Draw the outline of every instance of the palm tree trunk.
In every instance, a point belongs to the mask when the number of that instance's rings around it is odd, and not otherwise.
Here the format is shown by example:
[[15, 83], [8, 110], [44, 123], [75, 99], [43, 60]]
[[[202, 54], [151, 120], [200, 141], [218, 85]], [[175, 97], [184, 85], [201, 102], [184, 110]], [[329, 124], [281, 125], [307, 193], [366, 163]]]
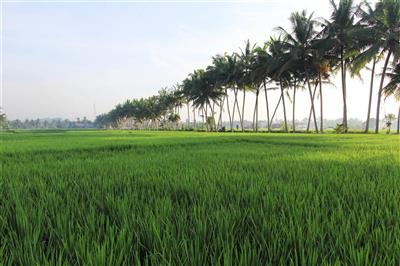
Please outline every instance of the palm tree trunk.
[[293, 120], [292, 125], [293, 129], [293, 133], [295, 133], [296, 129], [295, 131], [295, 111], [296, 95], [296, 90], [297, 86], [296, 81], [295, 79], [293, 90], [294, 88], [293, 93], [293, 105], [292, 118]]
[[282, 95], [281, 95], [275, 109], [271, 119], [270, 122], [269, 128], [270, 127], [272, 123], [278, 108], [280, 103], [282, 99]]
[[236, 93], [236, 107], [238, 112], [239, 118], [239, 123], [241, 123], [242, 119], [242, 115], [240, 111], [239, 103], [237, 99], [237, 95], [239, 92], [239, 88], [237, 88]]
[[254, 106], [253, 114], [252, 127], [253, 131], [255, 131], [255, 120], [256, 110], [257, 100], [256, 98], [256, 102]]
[[216, 129], [216, 124], [214, 112], [215, 103], [214, 101], [212, 106], [210, 102], [209, 104], [211, 112], [211, 117], [213, 121], [213, 125], [210, 126], [214, 128], [211, 128], [211, 131], [215, 131]]
[[237, 97], [236, 90], [234, 87], [234, 98], [235, 96], [234, 103], [232, 113], [231, 128], [231, 132], [233, 132], [233, 124], [235, 112], [236, 103]]
[[258, 86], [257, 90], [256, 101], [257, 104], [255, 105], [257, 106], [256, 111], [256, 132], [258, 132], [258, 113], [259, 109], [258, 106], [258, 102], [259, 92], [260, 88]]
[[238, 103], [237, 98], [238, 88], [234, 88], [234, 96], [235, 98], [233, 107], [232, 116], [232, 120], [231, 125], [232, 123], [231, 130], [233, 133], [233, 127], [234, 119], [235, 110], [236, 106], [239, 113], [239, 121], [240, 119], [240, 112]]
[[206, 116], [205, 118], [206, 114], [207, 111], [204, 107], [203, 105], [202, 112], [202, 117], [203, 125], [204, 127], [204, 123], [206, 125], [207, 129], [208, 132], [208, 127], [206, 123], [205, 122], [206, 120]]
[[[313, 112], [312, 113], [312, 108], [310, 107], [309, 115], [308, 117], [307, 130], [305, 131], [309, 132], [310, 128], [311, 120]], [[314, 100], [315, 97], [316, 89], [314, 89], [313, 96], [312, 96]]]
[[221, 123], [221, 130], [222, 128], [222, 117], [223, 107], [225, 100], [226, 96], [224, 96], [222, 100], [220, 102], [220, 113], [218, 123], [217, 125], [218, 129]]
[[343, 124], [346, 134], [347, 132], [347, 110], [346, 91], [346, 64], [344, 60], [343, 48], [342, 47], [341, 54], [341, 70], [342, 86], [343, 104]]
[[400, 105], [399, 107], [397, 119], [397, 134], [400, 134]]
[[284, 95], [284, 91], [281, 80], [280, 82], [281, 91], [281, 95], [283, 106], [284, 119], [285, 127], [285, 131], [287, 134], [288, 130], [287, 121], [286, 112], [285, 99]]
[[267, 114], [267, 122], [268, 132], [270, 132], [270, 126], [269, 111], [269, 107], [268, 98], [266, 85], [265, 80], [263, 81], [265, 93], [266, 104]]
[[255, 106], [253, 114], [253, 131], [258, 131], [258, 100], [259, 92], [259, 88], [257, 88], [256, 93], [256, 99]]
[[207, 129], [207, 131], [210, 131], [209, 127], [208, 118], [208, 105], [206, 102], [205, 109], [205, 122]]
[[379, 118], [380, 112], [381, 96], [383, 88], [384, 81], [389, 60], [391, 56], [392, 51], [390, 49], [387, 56], [385, 62], [381, 79], [380, 84], [378, 95], [377, 109], [376, 118], [376, 125], [375, 132], [376, 134], [379, 133]]
[[194, 125], [194, 129], [196, 129], [196, 111], [194, 105], [193, 108], [193, 117]]
[[319, 74], [319, 86], [320, 102], [320, 133], [323, 133], [323, 102], [322, 85], [322, 81], [321, 74]]
[[246, 91], [244, 87], [243, 89], [243, 99], [242, 110], [241, 129], [243, 133], [244, 130], [244, 111], [245, 105]]
[[[315, 129], [318, 134], [318, 129], [316, 117], [314, 105], [314, 99], [317, 87], [315, 85], [314, 93], [312, 93], [310, 82], [308, 77], [307, 76], [307, 81], [309, 92], [311, 103], [311, 111], [313, 115], [314, 119]], [[309, 128], [306, 130], [309, 131]]]
[[214, 130], [216, 131], [217, 127], [216, 127], [215, 112], [214, 113], [215, 107], [215, 102], [214, 100], [211, 108], [211, 102], [210, 105], [210, 109], [212, 113], [213, 122], [214, 126]]
[[188, 120], [187, 124], [189, 130], [190, 127], [190, 110], [189, 101], [187, 101], [187, 108]]
[[228, 114], [230, 123], [231, 131], [233, 130], [233, 125], [230, 112], [229, 100], [229, 96], [227, 90], [228, 89], [225, 89], [225, 93], [226, 97], [227, 105]]
[[373, 87], [375, 71], [376, 62], [376, 58], [374, 58], [373, 61], [373, 63], [371, 75], [370, 88], [369, 99], [368, 106], [367, 117], [366, 122], [365, 133], [368, 133], [369, 131], [370, 116], [371, 108], [372, 99], [373, 91]]

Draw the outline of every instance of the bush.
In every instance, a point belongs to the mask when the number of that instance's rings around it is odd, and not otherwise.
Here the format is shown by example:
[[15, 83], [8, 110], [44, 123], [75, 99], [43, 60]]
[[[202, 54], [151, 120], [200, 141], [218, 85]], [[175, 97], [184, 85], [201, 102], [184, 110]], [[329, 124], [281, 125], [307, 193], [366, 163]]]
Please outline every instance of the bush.
[[334, 129], [335, 133], [342, 134], [346, 132], [347, 128], [342, 124], [337, 124], [335, 128]]

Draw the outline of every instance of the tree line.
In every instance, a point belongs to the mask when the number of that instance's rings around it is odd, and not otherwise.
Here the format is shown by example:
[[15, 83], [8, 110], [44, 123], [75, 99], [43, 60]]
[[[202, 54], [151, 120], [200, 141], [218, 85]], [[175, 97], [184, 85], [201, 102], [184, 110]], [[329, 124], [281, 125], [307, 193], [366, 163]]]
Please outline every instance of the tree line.
[[82, 119], [78, 118], [75, 120], [63, 119], [59, 118], [33, 119], [28, 119], [22, 120], [18, 119], [12, 120], [7, 120], [7, 119], [4, 113], [0, 113], [0, 129], [67, 129], [90, 128], [95, 128], [100, 125], [95, 124], [91, 121], [84, 117]]
[[[337, 2], [330, 0], [332, 12], [328, 19], [316, 18], [313, 13], [309, 14], [305, 11], [291, 13], [290, 28], [276, 27], [277, 36], [272, 37], [261, 46], [252, 45], [248, 40], [245, 47], [238, 52], [213, 56], [211, 64], [204, 69], [198, 69], [189, 74], [187, 78], [172, 88], [159, 90], [158, 95], [145, 98], [129, 100], [110, 111], [97, 117], [96, 124], [106, 126], [115, 126], [128, 119], [133, 120], [137, 127], [155, 128], [179, 122], [179, 108], [186, 104], [188, 129], [192, 124], [196, 127], [196, 113], [201, 115], [201, 121], [210, 132], [224, 128], [222, 118], [224, 112], [229, 118], [230, 130], [233, 131], [235, 118], [240, 121], [240, 129], [244, 131], [244, 117], [247, 93], [253, 93], [256, 97], [253, 114], [253, 131], [259, 131], [259, 105], [262, 94], [266, 104], [267, 131], [271, 131], [271, 125], [279, 107], [283, 108], [284, 132], [296, 132], [295, 118], [296, 114], [296, 92], [305, 91], [310, 99], [310, 107], [307, 131], [324, 132], [323, 92], [332, 75], [340, 74], [343, 109], [342, 114], [343, 122], [339, 126], [343, 132], [348, 132], [347, 100], [348, 77], [360, 76], [362, 70], [367, 69], [371, 71], [369, 86], [368, 108], [366, 115], [365, 132], [368, 133], [370, 126], [371, 106], [374, 94], [373, 89], [376, 81], [379, 86], [376, 100], [375, 133], [379, 132], [380, 113], [382, 97], [394, 96], [399, 102], [400, 95], [400, 0], [381, 0], [373, 5], [365, 1], [356, 6], [352, 0], [341, 0]], [[276, 106], [270, 106], [268, 95], [271, 90], [280, 90], [280, 97]], [[287, 111], [286, 103], [289, 98], [292, 102], [292, 109]], [[397, 133], [400, 126], [400, 107], [397, 122]], [[291, 110], [292, 126], [288, 124], [288, 116]], [[242, 94], [242, 102], [238, 100], [238, 94]], [[380, 63], [384, 64], [382, 69], [377, 69]], [[321, 113], [316, 113], [317, 104]], [[230, 95], [234, 100], [229, 103]], [[189, 122], [192, 115], [193, 123]]]

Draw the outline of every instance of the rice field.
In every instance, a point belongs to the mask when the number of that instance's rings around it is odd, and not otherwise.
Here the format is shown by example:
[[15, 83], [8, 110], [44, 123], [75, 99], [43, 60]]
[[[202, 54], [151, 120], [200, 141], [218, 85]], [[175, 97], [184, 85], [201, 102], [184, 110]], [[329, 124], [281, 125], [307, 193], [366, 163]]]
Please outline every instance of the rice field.
[[0, 265], [297, 265], [367, 265], [400, 265], [400, 137], [395, 135], [342, 135], [226, 133], [108, 131], [54, 131], [1, 133], [0, 222]]

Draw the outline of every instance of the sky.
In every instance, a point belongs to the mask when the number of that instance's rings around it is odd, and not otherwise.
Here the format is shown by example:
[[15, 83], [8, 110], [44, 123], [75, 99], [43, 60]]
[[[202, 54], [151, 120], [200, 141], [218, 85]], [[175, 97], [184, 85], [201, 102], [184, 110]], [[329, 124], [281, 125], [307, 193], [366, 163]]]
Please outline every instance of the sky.
[[[195, 69], [204, 68], [211, 63], [211, 57], [217, 54], [237, 52], [247, 39], [261, 45], [271, 36], [277, 34], [275, 28], [280, 25], [288, 29], [290, 12], [306, 9], [317, 17], [328, 17], [331, 11], [328, 0], [212, 1], [159, 1], [155, 2], [109, 1], [17, 1], [9, 0], [3, 2], [1, 19], [2, 23], [1, 39], [2, 43], [2, 82], [1, 105], [9, 119], [52, 118], [58, 117], [72, 119], [85, 116], [91, 120], [97, 114], [106, 113], [117, 104], [129, 99], [155, 95], [160, 88], [172, 86], [181, 81]], [[366, 119], [370, 74], [366, 70], [362, 75], [363, 80], [348, 78], [348, 117]], [[340, 118], [342, 114], [342, 97], [339, 79], [332, 77], [333, 85], [324, 87], [324, 117], [331, 119]], [[301, 119], [308, 116], [310, 105], [308, 94], [304, 91], [297, 95], [296, 116]], [[387, 99], [383, 104], [381, 112], [397, 114], [398, 105], [391, 99]], [[246, 98], [245, 120], [252, 120], [254, 96], [250, 95]], [[278, 100], [279, 92], [270, 92], [270, 104], [274, 105]], [[260, 104], [260, 120], [266, 115], [265, 101]], [[287, 108], [291, 115], [291, 104], [288, 100]], [[186, 112], [182, 112], [182, 120], [186, 119]], [[284, 117], [279, 108], [278, 118]], [[373, 103], [372, 118], [376, 111]], [[376, 78], [375, 93], [379, 82]], [[376, 92], [372, 103], [376, 102]]]

